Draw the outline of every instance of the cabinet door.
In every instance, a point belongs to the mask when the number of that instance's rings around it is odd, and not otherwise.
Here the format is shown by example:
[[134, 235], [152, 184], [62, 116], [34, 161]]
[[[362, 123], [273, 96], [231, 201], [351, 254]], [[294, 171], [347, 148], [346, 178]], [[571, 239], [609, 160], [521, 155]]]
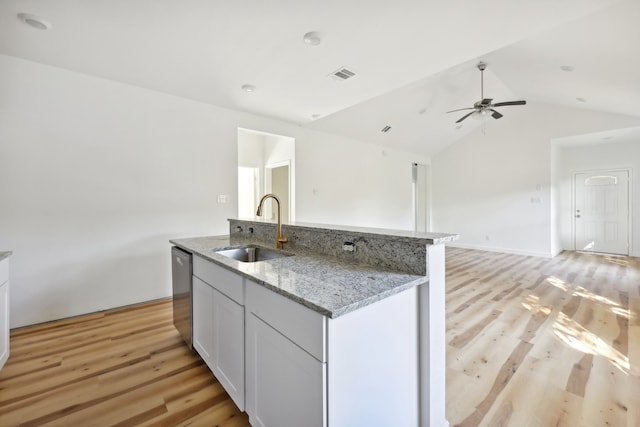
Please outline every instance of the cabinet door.
[[194, 276], [193, 281], [193, 346], [211, 370], [213, 363], [213, 288], [206, 283]]
[[244, 410], [245, 406], [244, 346], [244, 307], [238, 304], [214, 288], [213, 293], [213, 363], [212, 367], [213, 372], [240, 410]]
[[270, 326], [252, 314], [247, 314], [247, 342], [246, 343], [247, 359], [246, 371], [247, 377], [246, 387], [247, 409], [253, 427], [319, 427], [326, 426], [326, 364], [320, 362]]

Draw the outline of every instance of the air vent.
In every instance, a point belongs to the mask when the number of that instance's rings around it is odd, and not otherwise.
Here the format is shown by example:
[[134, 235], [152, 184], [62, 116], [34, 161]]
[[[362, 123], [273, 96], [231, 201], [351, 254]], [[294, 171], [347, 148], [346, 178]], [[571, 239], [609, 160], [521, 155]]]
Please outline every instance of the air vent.
[[388, 126], [386, 126], [380, 130], [382, 131], [380, 132], [386, 133], [390, 131], [391, 129], [391, 127], [387, 125]]
[[353, 71], [346, 68], [346, 67], [342, 67], [337, 70], [331, 73], [330, 76], [336, 80], [343, 81], [353, 77], [356, 75]]

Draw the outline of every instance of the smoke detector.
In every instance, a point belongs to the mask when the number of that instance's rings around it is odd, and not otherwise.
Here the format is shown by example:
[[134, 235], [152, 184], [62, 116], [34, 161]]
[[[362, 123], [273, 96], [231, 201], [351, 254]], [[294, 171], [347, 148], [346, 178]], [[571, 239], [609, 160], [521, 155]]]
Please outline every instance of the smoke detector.
[[322, 35], [318, 32], [313, 31], [306, 33], [303, 37], [303, 41], [306, 45], [315, 46], [319, 45], [321, 42]]

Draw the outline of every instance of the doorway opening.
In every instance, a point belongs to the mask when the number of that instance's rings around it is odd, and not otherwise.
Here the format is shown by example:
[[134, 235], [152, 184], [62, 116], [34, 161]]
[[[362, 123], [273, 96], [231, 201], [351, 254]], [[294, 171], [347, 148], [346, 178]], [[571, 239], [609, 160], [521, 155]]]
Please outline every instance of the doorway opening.
[[429, 180], [429, 166], [424, 164], [412, 163], [412, 175], [413, 217], [413, 230], [419, 232], [425, 232], [430, 231], [431, 227], [430, 222]]
[[[290, 170], [290, 160], [271, 164], [265, 166], [265, 192], [277, 195], [280, 201], [281, 217], [281, 222], [289, 222], [291, 184], [290, 181], [291, 177]], [[267, 217], [276, 220], [275, 211], [272, 204], [266, 206]]]
[[256, 205], [259, 200], [261, 188], [260, 171], [260, 167], [248, 166], [238, 166], [238, 218], [250, 218], [254, 216], [256, 211]]
[[[291, 222], [295, 220], [295, 142], [294, 138], [247, 129], [238, 128], [238, 218], [254, 218], [258, 203], [263, 194], [274, 193], [280, 201], [281, 215], [282, 222]], [[272, 203], [265, 204], [264, 218], [276, 220], [276, 210]]]
[[630, 171], [626, 169], [618, 169], [583, 172], [576, 172], [573, 179], [574, 233], [574, 249], [578, 251], [584, 251], [623, 255], [629, 255], [630, 223], [630, 200], [629, 185]]

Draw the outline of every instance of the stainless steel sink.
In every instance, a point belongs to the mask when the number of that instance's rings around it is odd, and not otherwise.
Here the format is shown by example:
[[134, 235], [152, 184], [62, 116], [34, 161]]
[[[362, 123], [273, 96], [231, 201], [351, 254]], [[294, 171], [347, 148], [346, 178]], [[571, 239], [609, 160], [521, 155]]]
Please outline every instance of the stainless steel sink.
[[241, 262], [257, 262], [291, 256], [294, 255], [282, 251], [255, 246], [244, 246], [236, 248], [216, 251], [216, 253]]

